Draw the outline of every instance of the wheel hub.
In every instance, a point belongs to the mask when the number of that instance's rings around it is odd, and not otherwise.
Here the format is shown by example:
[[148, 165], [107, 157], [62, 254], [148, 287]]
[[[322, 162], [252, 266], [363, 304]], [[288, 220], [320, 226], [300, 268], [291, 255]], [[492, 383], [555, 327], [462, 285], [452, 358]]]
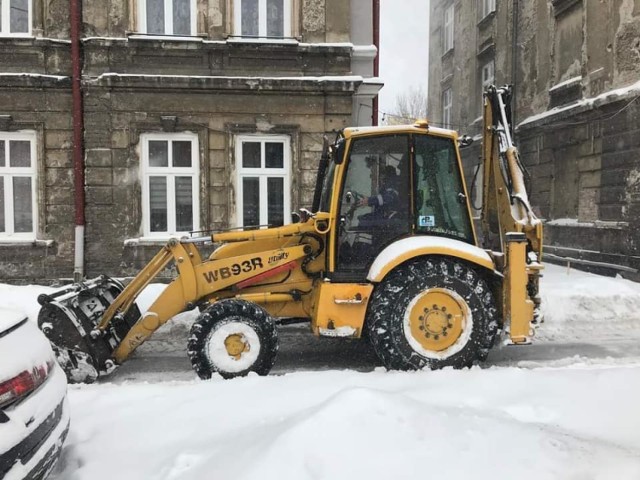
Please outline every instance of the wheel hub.
[[250, 351], [250, 345], [248, 341], [245, 336], [241, 333], [235, 333], [237, 334], [232, 334], [226, 337], [224, 341], [224, 345], [228, 355], [238, 360], [240, 359], [243, 353]]
[[409, 315], [409, 322], [410, 332], [413, 337], [425, 350], [437, 352], [443, 351], [455, 344], [460, 337], [465, 328], [468, 311], [466, 304], [458, 295], [446, 289], [430, 289], [419, 296], [413, 305]]

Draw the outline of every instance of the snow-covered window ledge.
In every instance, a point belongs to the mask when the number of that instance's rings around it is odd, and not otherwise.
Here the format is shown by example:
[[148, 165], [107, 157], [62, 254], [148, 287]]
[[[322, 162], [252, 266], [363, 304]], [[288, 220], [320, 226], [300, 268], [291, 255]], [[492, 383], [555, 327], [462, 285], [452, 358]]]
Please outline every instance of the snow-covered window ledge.
[[169, 35], [157, 34], [151, 34], [135, 32], [128, 35], [127, 38], [130, 41], [145, 41], [149, 42], [153, 41], [162, 42], [182, 42], [187, 43], [191, 42], [196, 43], [203, 43], [205, 39], [200, 36]]
[[22, 239], [0, 238], [0, 248], [13, 247], [26, 247], [45, 248], [49, 248], [55, 246], [56, 242], [53, 240], [29, 239]]
[[160, 247], [166, 245], [169, 241], [173, 239], [178, 240], [185, 238], [192, 238], [187, 236], [167, 236], [165, 237], [141, 237], [125, 239], [123, 243], [125, 247], [152, 246], [158, 246]]
[[549, 89], [550, 103], [551, 108], [563, 105], [567, 105], [573, 102], [580, 100], [582, 97], [582, 76], [576, 76], [561, 82]]
[[258, 37], [258, 38], [229, 36], [226, 40], [228, 44], [259, 44], [282, 45], [286, 45], [297, 46], [301, 43], [297, 39], [293, 38], [276, 38]]
[[578, 219], [570, 218], [561, 218], [548, 221], [545, 222], [545, 225], [552, 226], [565, 227], [588, 228], [605, 229], [624, 230], [629, 228], [629, 223], [622, 221], [606, 221], [602, 220], [588, 221], [579, 221]]

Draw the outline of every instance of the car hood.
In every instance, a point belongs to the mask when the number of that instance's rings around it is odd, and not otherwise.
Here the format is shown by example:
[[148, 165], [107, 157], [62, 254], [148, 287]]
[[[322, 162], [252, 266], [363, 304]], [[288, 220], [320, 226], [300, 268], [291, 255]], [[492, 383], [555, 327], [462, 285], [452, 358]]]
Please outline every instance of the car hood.
[[0, 335], [13, 327], [27, 318], [27, 315], [21, 312], [1, 307], [0, 308]]

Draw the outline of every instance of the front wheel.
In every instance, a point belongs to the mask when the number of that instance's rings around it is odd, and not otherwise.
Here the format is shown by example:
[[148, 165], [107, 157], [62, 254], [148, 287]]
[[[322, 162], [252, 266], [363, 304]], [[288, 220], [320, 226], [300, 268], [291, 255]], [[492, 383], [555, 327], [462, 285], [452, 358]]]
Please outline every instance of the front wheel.
[[267, 375], [274, 364], [278, 347], [277, 330], [273, 320], [264, 309], [253, 303], [241, 300], [228, 299], [216, 302], [201, 313], [192, 326], [188, 346], [188, 352], [193, 368], [201, 379], [209, 379], [215, 371], [225, 378], [245, 376], [252, 371], [262, 375]]
[[425, 368], [437, 369], [445, 367], [463, 368], [485, 359], [498, 331], [499, 320], [494, 298], [486, 280], [467, 264], [454, 259], [433, 256], [421, 258], [399, 267], [388, 275], [375, 290], [370, 303], [367, 316], [368, 333], [374, 350], [385, 366], [390, 369], [413, 370]]

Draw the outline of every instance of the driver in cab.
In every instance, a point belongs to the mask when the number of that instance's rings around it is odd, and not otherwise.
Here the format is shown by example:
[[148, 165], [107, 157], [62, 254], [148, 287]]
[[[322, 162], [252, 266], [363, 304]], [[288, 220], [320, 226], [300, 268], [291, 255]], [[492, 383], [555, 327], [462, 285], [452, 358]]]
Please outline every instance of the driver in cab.
[[376, 219], [387, 219], [392, 217], [398, 211], [399, 195], [396, 171], [395, 167], [391, 166], [385, 166], [382, 172], [380, 186], [377, 195], [360, 197], [356, 206], [361, 207], [373, 207], [372, 217]]

